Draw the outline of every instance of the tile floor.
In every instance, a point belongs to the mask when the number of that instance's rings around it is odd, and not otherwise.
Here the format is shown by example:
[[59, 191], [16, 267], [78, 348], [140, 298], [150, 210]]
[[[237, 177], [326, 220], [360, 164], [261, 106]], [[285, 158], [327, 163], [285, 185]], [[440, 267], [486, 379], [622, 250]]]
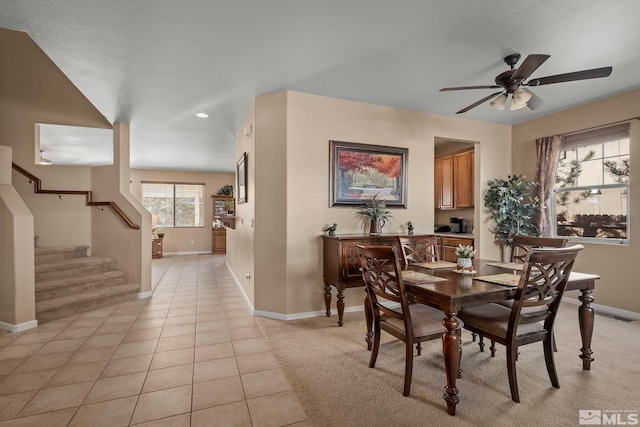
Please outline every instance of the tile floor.
[[153, 278], [157, 286], [152, 298], [126, 302], [48, 323], [21, 333], [0, 332], [0, 426], [174, 426], [309, 426], [305, 414], [278, 364], [221, 255], [191, 255], [187, 256], [168, 256], [154, 263]]

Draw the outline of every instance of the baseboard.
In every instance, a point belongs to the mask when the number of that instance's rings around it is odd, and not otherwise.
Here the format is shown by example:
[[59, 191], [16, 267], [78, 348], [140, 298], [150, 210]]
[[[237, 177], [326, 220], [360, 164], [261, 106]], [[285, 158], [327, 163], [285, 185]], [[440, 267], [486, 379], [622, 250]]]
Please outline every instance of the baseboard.
[[152, 291], [140, 292], [137, 294], [137, 298], [140, 299], [145, 299], [153, 296], [153, 289]]
[[15, 325], [4, 322], [0, 322], [0, 329], [6, 330], [13, 333], [21, 332], [27, 330], [35, 328], [38, 326], [38, 322], [34, 318], [34, 320], [22, 323]]
[[[326, 310], [318, 311], [314, 311], [288, 314], [269, 312], [268, 311], [254, 310], [254, 315], [257, 316], [279, 320], [286, 320], [286, 321], [326, 316]], [[344, 313], [357, 312], [364, 312], [363, 306], [354, 306], [350, 307], [345, 307]], [[331, 315], [335, 317], [337, 322], [337, 309], [333, 309], [335, 310], [331, 310]]]
[[254, 307], [237, 278], [233, 270], [230, 266], [227, 260], [225, 258], [225, 263], [229, 272], [230, 272], [233, 279], [236, 284], [240, 290], [245, 300], [253, 314], [255, 315], [255, 311]]
[[186, 251], [184, 252], [164, 252], [163, 255], [164, 256], [187, 255], [211, 255], [211, 251]]
[[[601, 314], [607, 315], [623, 320], [629, 320], [633, 321], [640, 320], [640, 313], [599, 304], [594, 303], [590, 305], [592, 306], [596, 313]], [[562, 302], [567, 303], [578, 306], [582, 304], [581, 300], [570, 298], [563, 298]]]

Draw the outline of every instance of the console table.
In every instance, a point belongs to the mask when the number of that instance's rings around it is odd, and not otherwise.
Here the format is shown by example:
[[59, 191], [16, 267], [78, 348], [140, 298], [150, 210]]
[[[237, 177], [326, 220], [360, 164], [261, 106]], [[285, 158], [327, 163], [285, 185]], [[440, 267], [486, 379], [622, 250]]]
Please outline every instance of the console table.
[[356, 246], [356, 242], [366, 245], [397, 245], [397, 236], [405, 236], [405, 234], [385, 234], [377, 236], [371, 236], [364, 234], [352, 234], [348, 235], [322, 236], [323, 242], [323, 254], [324, 264], [323, 273], [325, 292], [326, 316], [330, 317], [331, 313], [330, 309], [332, 296], [331, 291], [331, 285], [337, 289], [338, 326], [343, 326], [344, 302], [344, 289], [364, 286], [360, 265], [359, 257]]

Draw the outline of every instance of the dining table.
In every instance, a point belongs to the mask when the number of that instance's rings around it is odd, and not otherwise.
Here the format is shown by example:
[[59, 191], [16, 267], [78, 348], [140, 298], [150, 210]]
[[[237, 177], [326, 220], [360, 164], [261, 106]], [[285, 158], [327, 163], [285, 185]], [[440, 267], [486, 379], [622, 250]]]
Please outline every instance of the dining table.
[[[459, 272], [455, 263], [440, 261], [430, 263], [410, 264], [403, 272], [403, 279], [408, 296], [416, 303], [422, 303], [442, 310], [444, 330], [442, 335], [446, 382], [444, 397], [449, 415], [456, 415], [456, 406], [460, 400], [456, 382], [460, 366], [460, 349], [458, 329], [459, 325], [456, 315], [463, 308], [489, 303], [505, 301], [514, 298], [522, 264], [511, 263], [480, 259], [473, 259], [473, 270]], [[598, 275], [572, 271], [565, 290], [579, 290], [578, 322], [582, 341], [579, 357], [582, 361], [583, 369], [590, 370], [590, 366], [594, 359], [591, 344], [594, 323], [593, 292]], [[373, 342], [372, 315], [368, 302], [365, 297], [365, 314], [367, 326], [366, 344], [370, 351]]]

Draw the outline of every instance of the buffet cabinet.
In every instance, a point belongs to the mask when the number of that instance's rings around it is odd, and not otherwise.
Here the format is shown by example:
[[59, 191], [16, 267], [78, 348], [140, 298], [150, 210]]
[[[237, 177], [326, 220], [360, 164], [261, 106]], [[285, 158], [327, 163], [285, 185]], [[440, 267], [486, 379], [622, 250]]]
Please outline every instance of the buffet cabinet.
[[355, 234], [351, 235], [322, 236], [323, 242], [323, 274], [325, 295], [326, 314], [329, 318], [332, 297], [331, 286], [337, 288], [337, 299], [338, 325], [343, 326], [344, 302], [344, 290], [348, 288], [365, 286], [360, 269], [360, 262], [356, 244], [369, 245], [384, 245], [388, 246], [395, 245], [400, 249], [397, 242], [397, 237], [402, 235], [394, 234], [374, 236]]

